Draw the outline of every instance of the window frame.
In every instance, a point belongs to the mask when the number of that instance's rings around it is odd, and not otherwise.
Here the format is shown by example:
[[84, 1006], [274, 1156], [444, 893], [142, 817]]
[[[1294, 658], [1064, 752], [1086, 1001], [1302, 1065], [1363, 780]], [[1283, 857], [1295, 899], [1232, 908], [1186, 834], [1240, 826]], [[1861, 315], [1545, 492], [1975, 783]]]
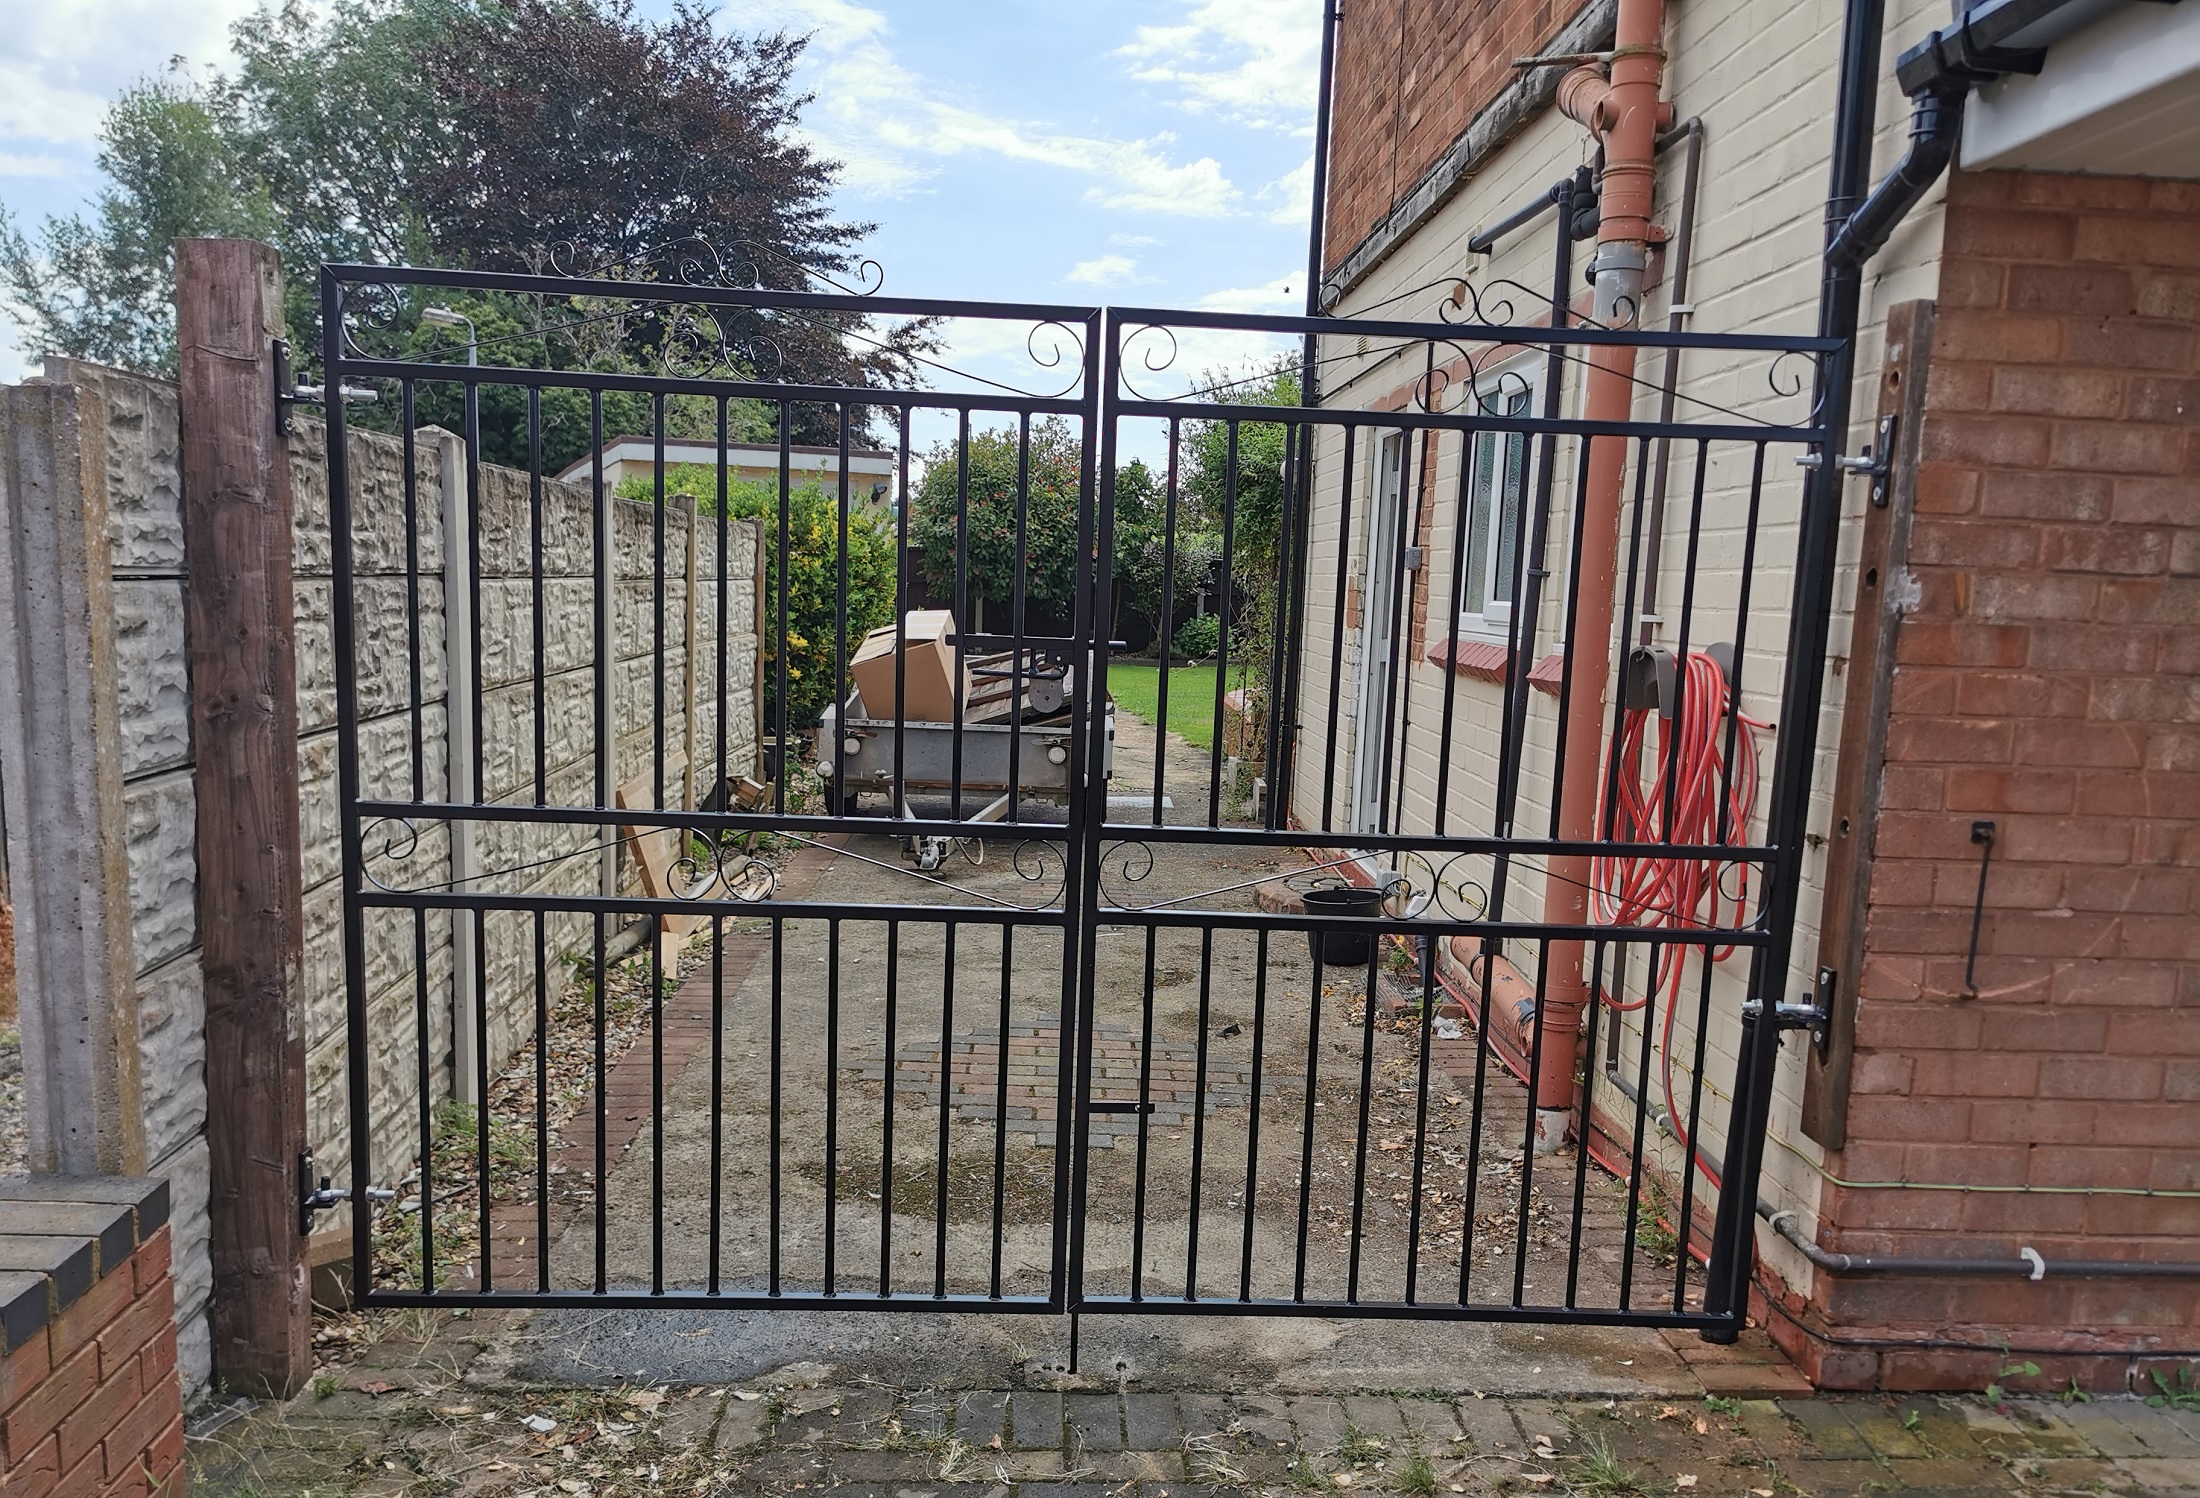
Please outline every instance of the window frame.
[[[1522, 572], [1520, 545], [1528, 518], [1539, 458], [1534, 434], [1484, 430], [1467, 434], [1460, 449], [1463, 472], [1457, 503], [1467, 513], [1457, 517], [1458, 523], [1477, 527], [1458, 554], [1471, 584], [1474, 570], [1480, 570], [1481, 606], [1469, 604], [1475, 588], [1459, 586], [1460, 611], [1454, 622], [1455, 637], [1501, 644], [1509, 639], [1515, 599], [1492, 600], [1498, 580], [1503, 514], [1497, 464], [1506, 447], [1517, 441], [1518, 477], [1513, 522], [1511, 568], [1516, 588]], [[1512, 416], [1539, 415], [1545, 370], [1542, 358], [1515, 359], [1484, 376], [1513, 404]], [[1494, 454], [1487, 476], [1477, 471], [1484, 451]]]

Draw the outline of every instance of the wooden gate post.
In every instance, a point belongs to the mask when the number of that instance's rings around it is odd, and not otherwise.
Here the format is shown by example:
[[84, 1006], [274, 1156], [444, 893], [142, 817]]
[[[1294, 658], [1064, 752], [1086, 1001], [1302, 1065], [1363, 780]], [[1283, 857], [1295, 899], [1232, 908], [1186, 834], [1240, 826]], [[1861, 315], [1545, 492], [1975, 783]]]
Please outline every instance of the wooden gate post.
[[276, 251], [252, 240], [182, 239], [176, 244], [182, 481], [197, 802], [199, 903], [203, 950], [211, 1190], [212, 1348], [216, 1378], [230, 1391], [284, 1397], [298, 1390], [309, 1370], [310, 1310], [306, 1240], [299, 1227], [300, 1159], [305, 1147], [305, 1029], [300, 804], [292, 568], [292, 499], [287, 454], [276, 424], [273, 341], [282, 336], [282, 283]]

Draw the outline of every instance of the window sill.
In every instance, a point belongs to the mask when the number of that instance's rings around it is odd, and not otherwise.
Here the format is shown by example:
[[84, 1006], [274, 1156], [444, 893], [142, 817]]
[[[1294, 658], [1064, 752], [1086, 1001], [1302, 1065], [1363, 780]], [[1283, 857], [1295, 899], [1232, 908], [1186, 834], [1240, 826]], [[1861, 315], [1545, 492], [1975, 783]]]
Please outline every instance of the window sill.
[[[1425, 656], [1431, 664], [1448, 668], [1461, 676], [1503, 685], [1510, 673], [1513, 654], [1505, 644], [1471, 637], [1456, 637], [1431, 642]], [[1555, 651], [1542, 659], [1526, 674], [1529, 686], [1555, 696], [1559, 689], [1563, 666], [1563, 654]]]

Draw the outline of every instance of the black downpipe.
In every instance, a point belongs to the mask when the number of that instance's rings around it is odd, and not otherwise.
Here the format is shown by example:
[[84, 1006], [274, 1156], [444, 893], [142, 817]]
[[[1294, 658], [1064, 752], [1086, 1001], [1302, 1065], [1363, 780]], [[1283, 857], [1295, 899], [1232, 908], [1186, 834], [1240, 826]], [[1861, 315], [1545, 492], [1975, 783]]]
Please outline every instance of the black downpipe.
[[[1296, 488], [1287, 532], [1299, 540], [1295, 557], [1287, 552], [1285, 564], [1297, 575], [1278, 579], [1288, 597], [1283, 621], [1285, 676], [1269, 709], [1282, 729], [1276, 737], [1278, 751], [1268, 768], [1268, 824], [1288, 827], [1298, 726], [1297, 717], [1307, 569], [1313, 551], [1307, 537], [1315, 479], [1314, 426], [1304, 423], [1297, 432]], [[1341, 13], [1336, 0], [1324, 0], [1315, 137], [1313, 151], [1305, 310], [1307, 317], [1322, 317], [1327, 182], [1337, 21]], [[1317, 335], [1309, 334], [1303, 338], [1300, 372], [1300, 405], [1305, 408], [1319, 405]]]

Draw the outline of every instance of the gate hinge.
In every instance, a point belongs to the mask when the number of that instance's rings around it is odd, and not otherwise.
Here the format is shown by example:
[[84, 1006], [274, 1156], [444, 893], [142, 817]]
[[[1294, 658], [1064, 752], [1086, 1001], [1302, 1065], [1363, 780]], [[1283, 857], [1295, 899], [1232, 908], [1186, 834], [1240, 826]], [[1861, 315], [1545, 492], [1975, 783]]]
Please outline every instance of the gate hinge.
[[[318, 1213], [336, 1208], [344, 1204], [352, 1193], [347, 1188], [333, 1188], [329, 1175], [319, 1176], [318, 1187], [314, 1187], [314, 1165], [311, 1151], [301, 1152], [298, 1160], [299, 1222], [301, 1236], [311, 1236]], [[368, 1202], [393, 1200], [397, 1193], [392, 1189], [367, 1187], [364, 1194]]]
[[[290, 345], [286, 339], [273, 339], [272, 346], [273, 391], [278, 435], [289, 435], [292, 430], [292, 407], [299, 404], [326, 405], [326, 386], [295, 384]], [[348, 403], [360, 404], [375, 403], [379, 394], [371, 389], [345, 386], [340, 389], [341, 398]]]

